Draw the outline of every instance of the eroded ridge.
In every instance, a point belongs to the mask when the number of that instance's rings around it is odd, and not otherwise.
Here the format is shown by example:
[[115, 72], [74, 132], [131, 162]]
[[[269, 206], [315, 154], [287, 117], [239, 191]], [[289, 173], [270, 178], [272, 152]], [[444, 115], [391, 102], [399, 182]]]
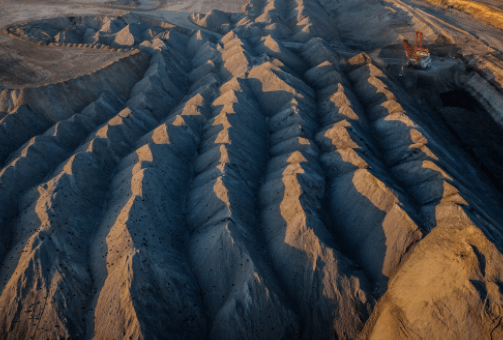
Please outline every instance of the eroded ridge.
[[269, 161], [260, 195], [263, 231], [275, 270], [300, 313], [303, 339], [353, 339], [362, 327], [374, 303], [366, 280], [350, 261], [340, 254], [331, 235], [320, 217], [320, 206], [324, 193], [325, 181], [318, 161], [319, 151], [312, 139], [317, 130], [314, 91], [299, 79], [277, 66], [283, 63], [276, 61], [266, 61], [250, 69], [248, 81], [259, 104], [268, 117], [267, 127], [270, 133]]
[[40, 183], [57, 165], [70, 156], [90, 132], [109, 119], [124, 103], [135, 84], [141, 79], [149, 64], [149, 55], [143, 52], [136, 52], [113, 63], [95, 73], [65, 82], [34, 88], [27, 88], [20, 90], [4, 90], [0, 95], [0, 111], [4, 109], [9, 111], [0, 121], [0, 166], [4, 167], [0, 171], [0, 230], [4, 236], [0, 241], [0, 260], [4, 256], [11, 238], [11, 227], [12, 219], [18, 211], [19, 199], [28, 189]]
[[72, 155], [76, 148], [84, 141], [88, 134], [113, 116], [124, 103], [119, 99], [106, 92], [93, 102], [80, 113], [74, 115], [70, 118], [58, 122], [41, 135], [32, 138], [20, 148], [14, 152], [4, 168], [0, 172], [0, 224], [3, 237], [0, 246], [0, 259], [2, 259], [9, 244], [12, 231], [10, 227], [19, 210], [20, 199], [26, 191], [40, 183], [59, 164]]
[[[191, 233], [188, 245], [191, 266], [200, 285], [211, 322], [210, 339], [258, 338], [263, 339], [295, 339], [299, 330], [297, 316], [291, 309], [268, 263], [259, 235], [259, 220], [256, 214], [256, 195], [266, 156], [266, 133], [265, 119], [242, 78], [234, 77], [220, 86], [219, 95], [211, 104], [211, 118], [203, 125], [201, 143], [194, 167], [194, 178], [187, 203], [188, 211], [187, 218]], [[215, 69], [226, 70], [216, 76], [225, 79], [229, 73], [239, 72], [228, 68], [228, 62], [235, 56], [241, 58], [246, 56], [246, 43], [231, 34], [220, 41], [221, 55], [206, 53], [207, 61], [201, 60], [200, 65], [210, 62], [215, 63]], [[233, 51], [232, 46], [238, 46]]]
[[[187, 187], [191, 184], [192, 162], [198, 145], [200, 126], [206, 119], [203, 113], [215, 90], [209, 85], [188, 95], [168, 116], [160, 125], [139, 139], [134, 150], [118, 164], [117, 173], [112, 182], [106, 211], [98, 231], [99, 235], [90, 249], [100, 255], [92, 262], [96, 280], [95, 311], [88, 325], [88, 332], [94, 334], [94, 338], [121, 338], [124, 330], [132, 339], [151, 338], [163, 338], [168, 334], [176, 339], [205, 339], [207, 334], [207, 321], [199, 287], [190, 269], [187, 258], [185, 245], [187, 230], [183, 211]], [[155, 66], [160, 70], [167, 69], [168, 79], [178, 80], [177, 87], [167, 87], [161, 98], [178, 87], [182, 88], [191, 64], [184, 66], [179, 61], [184, 61], [183, 46], [177, 45], [178, 53], [167, 59], [172, 65], [163, 64]], [[114, 314], [109, 314], [110, 306], [118, 312]], [[149, 314], [154, 310], [157, 317], [152, 319]], [[146, 98], [146, 104], [152, 103], [153, 98]], [[185, 43], [188, 39], [184, 39], [178, 43]], [[163, 104], [164, 109], [171, 107]]]
[[289, 19], [293, 36], [290, 38], [295, 41], [305, 42], [314, 37], [329, 37], [338, 36], [334, 29], [336, 22], [323, 8], [319, 1], [288, 0], [290, 12]]
[[[381, 292], [385, 292], [388, 279], [392, 276], [408, 249], [423, 236], [415, 221], [417, 215], [407, 196], [392, 179], [379, 151], [374, 145], [374, 140], [362, 107], [344, 74], [339, 71], [338, 57], [330, 52], [321, 39], [312, 39], [304, 45], [302, 54], [313, 67], [305, 73], [305, 78], [316, 90], [317, 108], [320, 116], [321, 128], [314, 138], [322, 152], [321, 163], [328, 180], [328, 187], [326, 195], [330, 214], [333, 225], [332, 232], [340, 236], [345, 249], [365, 270]], [[315, 58], [309, 57], [315, 51], [325, 53], [317, 53]], [[326, 60], [320, 62], [322, 55]]]
[[236, 23], [234, 29], [241, 35], [248, 37], [266, 36], [270, 35], [276, 38], [299, 42], [305, 42], [314, 37], [333, 37], [338, 35], [334, 30], [336, 24], [333, 18], [326, 12], [318, 1], [288, 0], [269, 0], [265, 1], [248, 1], [244, 8], [246, 16]]
[[[429, 234], [410, 251], [408, 258], [390, 280], [388, 290], [381, 299], [373, 316], [364, 333], [369, 339], [380, 339], [409, 337], [457, 339], [488, 338], [502, 331], [495, 321], [502, 317], [502, 276], [500, 268], [503, 258], [498, 248], [501, 243], [501, 221], [494, 208], [482, 203], [490, 197], [498, 197], [488, 185], [476, 175], [476, 171], [462, 151], [443, 144], [432, 137], [425, 128], [418, 124], [419, 116], [407, 96], [394, 84], [363, 54], [348, 61], [348, 76], [365, 108], [365, 112], [385, 161], [393, 176], [417, 203], [427, 223]], [[494, 204], [499, 207], [497, 199]]]
[[[0, 321], [0, 332], [5, 339], [22, 339], [34, 337], [57, 338], [84, 338], [86, 331], [86, 316], [89, 312], [91, 321], [94, 308], [89, 305], [97, 283], [93, 283], [97, 271], [89, 272], [88, 262], [96, 262], [97, 252], [88, 253], [88, 246], [98, 226], [111, 179], [117, 165], [123, 157], [127, 155], [140, 137], [158, 124], [159, 120], [166, 116], [169, 107], [141, 105], [145, 102], [157, 104], [160, 93], [165, 105], [174, 104], [180, 100], [175, 89], [169, 95], [167, 89], [169, 84], [159, 70], [178, 69], [182, 73], [189, 71], [165, 53], [158, 53], [153, 57], [145, 78], [132, 89], [133, 95], [118, 114], [89, 135], [86, 142], [54, 170], [45, 182], [28, 191], [19, 207], [19, 215], [13, 225], [14, 236], [11, 249], [3, 261], [2, 271], [3, 287], [0, 302], [3, 311]], [[58, 128], [56, 138], [60, 136]], [[157, 69], [160, 63], [163, 67]]]
[[33, 137], [39, 135], [58, 122], [69, 118], [83, 109], [99, 97], [103, 92], [107, 92], [123, 101], [126, 101], [133, 86], [141, 79], [147, 68], [149, 57], [146, 53], [139, 51], [116, 61], [92, 74], [83, 76], [63, 82], [32, 88], [27, 87], [19, 90], [5, 90], [0, 93], [0, 110], [7, 113], [0, 121], [0, 162], [2, 166], [12, 153]]

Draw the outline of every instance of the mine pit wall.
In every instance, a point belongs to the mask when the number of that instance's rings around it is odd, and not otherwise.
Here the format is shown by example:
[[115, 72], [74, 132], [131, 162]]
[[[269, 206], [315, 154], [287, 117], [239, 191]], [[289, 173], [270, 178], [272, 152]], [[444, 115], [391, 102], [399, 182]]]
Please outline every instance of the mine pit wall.
[[[503, 91], [501, 87], [503, 74], [497, 63], [489, 61], [485, 63], [479, 62], [481, 58], [470, 57], [446, 58], [439, 62], [448, 63], [448, 67], [441, 67], [428, 70], [406, 70], [403, 77], [399, 77], [400, 69], [397, 65], [393, 66], [375, 63], [375, 65], [380, 67], [392, 81], [407, 90], [407, 94], [415, 100], [417, 104], [416, 108], [423, 112], [414, 118], [424, 126], [429, 128], [436, 140], [444, 144], [451, 144], [452, 149], [456, 145], [463, 148], [472, 157], [467, 162], [478, 163], [480, 169], [499, 192], [503, 194], [503, 151], [500, 151], [503, 144], [503, 139], [499, 137], [503, 130]], [[452, 134], [446, 134], [444, 130], [451, 130]], [[446, 94], [450, 99], [445, 101]]]
[[[445, 331], [448, 339], [476, 338], [477, 332], [491, 332], [491, 318], [503, 311], [501, 267], [503, 260], [493, 243], [501, 239], [499, 223], [493, 223], [472, 188], [459, 187], [461, 194], [469, 193], [468, 203], [461, 201], [454, 187], [436, 207], [428, 199], [434, 187], [418, 189], [412, 181], [429, 174], [407, 154], [418, 145], [440, 159], [439, 165], [451, 173], [454, 186], [476, 173], [472, 166], [451, 166], [458, 151], [437, 138], [431, 140], [419, 121], [412, 121], [401, 89], [392, 85], [374, 68], [361, 64], [345, 69], [321, 39], [310, 39], [295, 53], [273, 38], [242, 40], [231, 32], [219, 41], [199, 31], [189, 38], [170, 40], [172, 50], [161, 54], [151, 50], [150, 66], [126, 97], [126, 109], [107, 113], [108, 120], [91, 125], [92, 116], [77, 114], [57, 124], [19, 149], [6, 150], [16, 156], [0, 174], [0, 202], [19, 188], [1, 186], [2, 182], [28, 177], [28, 165], [37, 166], [42, 151], [51, 149], [54, 156], [22, 190], [35, 186], [23, 199], [15, 226], [16, 242], [9, 255], [21, 262], [7, 270], [8, 255], [3, 263], [0, 302], [7, 312], [0, 319], [0, 335], [15, 340], [37, 335], [44, 337], [131, 338], [136, 339], [162, 337], [205, 339], [259, 338], [264, 339], [355, 339], [381, 292], [371, 291], [366, 278], [388, 289], [363, 332], [372, 339], [397, 339], [416, 333], [430, 339]], [[428, 302], [446, 303], [437, 282], [456, 287], [460, 307], [470, 317], [466, 334], [448, 334], [458, 326], [456, 317]], [[461, 74], [448, 70], [436, 76], [434, 92], [447, 92], [459, 86], [483, 87], [478, 80], [461, 81]], [[425, 207], [440, 212], [438, 225], [430, 230], [416, 210]], [[365, 82], [380, 78], [385, 102]], [[32, 114], [27, 105], [15, 106], [20, 93], [12, 100], [13, 113]], [[417, 310], [421, 310], [422, 324], [434, 324], [441, 333], [430, 327], [417, 329]], [[327, 199], [331, 217], [323, 216], [320, 207]], [[447, 330], [440, 320], [426, 318], [436, 313], [446, 317]], [[90, 251], [74, 240], [91, 238]], [[65, 138], [83, 129], [77, 141], [65, 142]], [[475, 181], [486, 201], [487, 187]], [[409, 143], [409, 136], [418, 138], [416, 146]], [[59, 163], [51, 178], [43, 178]], [[430, 104], [439, 105], [440, 98], [433, 98]], [[363, 273], [346, 255], [363, 267]], [[302, 31], [302, 42], [311, 33]], [[431, 279], [423, 286], [426, 271]], [[85, 263], [92, 256], [91, 271]], [[300, 7], [303, 1], [288, 1]], [[1, 93], [7, 103], [11, 95]]]
[[35, 136], [42, 134], [53, 125], [65, 120], [80, 112], [91, 103], [96, 101], [103, 94], [114, 97], [117, 101], [125, 102], [134, 86], [143, 76], [149, 64], [150, 56], [141, 50], [116, 61], [96, 72], [67, 81], [34, 88], [25, 88], [18, 90], [4, 90], [0, 95], [2, 110], [9, 111], [0, 121], [0, 167], [9, 158], [14, 151]]
[[483, 58], [461, 57], [449, 67], [438, 69], [433, 69], [408, 73], [402, 78], [396, 76], [399, 72], [397, 67], [387, 69], [385, 63], [381, 64], [371, 61], [377, 66], [383, 69], [390, 79], [399, 84], [403, 84], [413, 98], [421, 102], [425, 102], [433, 108], [441, 107], [442, 103], [439, 94], [459, 89], [465, 90], [482, 105], [486, 111], [499, 126], [503, 127], [503, 73], [500, 67], [489, 60], [480, 61]]
[[393, 66], [388, 66], [384, 63], [378, 63], [373, 60], [371, 62], [385, 73], [389, 79], [405, 88], [408, 94], [416, 100], [421, 102], [424, 101], [433, 107], [440, 106], [443, 104], [438, 94], [454, 90], [460, 86], [462, 77], [466, 74], [466, 68], [461, 60], [457, 59], [450, 66], [439, 69], [431, 70], [414, 70], [404, 69], [405, 73], [403, 77], [399, 77], [400, 69], [399, 65]]
[[469, 93], [481, 104], [499, 126], [503, 128], [503, 94], [496, 90], [497, 89], [477, 73], [475, 73], [461, 80], [461, 87], [465, 89]]
[[[190, 68], [182, 49], [164, 56], [157, 52], [144, 80], [134, 92], [142, 99], [142, 90], [148, 89], [146, 100], [130, 100], [138, 105], [147, 105], [161, 123], [132, 144], [137, 148], [128, 154], [118, 165], [112, 184], [106, 210], [99, 231], [100, 237], [107, 235], [106, 246], [99, 242], [103, 239], [98, 237], [91, 247], [100, 255], [93, 263], [93, 270], [96, 280], [95, 319], [89, 319], [88, 330], [98, 338], [119, 338], [124, 330], [133, 338], [161, 338], [168, 334], [174, 338], [204, 339], [207, 332], [204, 308], [202, 303], [198, 285], [193, 276], [185, 254], [186, 227], [182, 212], [186, 191], [192, 174], [191, 162], [196, 153], [200, 126], [206, 120], [200, 112], [208, 98], [203, 98], [199, 92], [189, 94], [182, 100], [186, 87], [184, 83]], [[118, 315], [109, 315], [110, 303], [118, 309]], [[155, 308], [157, 317], [153, 319], [144, 317]], [[106, 276], [101, 270], [104, 266], [108, 267]], [[166, 102], [162, 101], [161, 97], [174, 98]], [[184, 325], [188, 318], [193, 326]]]
[[[422, 112], [421, 107], [414, 106], [414, 101], [376, 67], [371, 63], [349, 71], [348, 75], [352, 82], [360, 85], [359, 95], [366, 99], [367, 114], [371, 117], [371, 125], [379, 140], [379, 145], [382, 150], [386, 161], [396, 177], [421, 207], [424, 214], [429, 215], [426, 211], [430, 209], [442, 196], [450, 199], [441, 199], [442, 204], [449, 202], [453, 204], [464, 204], [469, 205], [483, 217], [477, 223], [483, 228], [487, 222], [497, 227], [502, 223], [496, 209], [483, 205], [483, 196], [487, 199], [493, 195], [499, 196], [484, 179], [479, 178], [475, 165], [464, 151], [453, 145], [448, 145], [441, 136], [436, 136], [427, 125], [422, 122], [422, 116], [426, 114], [427, 108]], [[373, 91], [377, 88], [388, 97], [388, 101], [364, 92], [365, 88]], [[414, 155], [404, 148], [407, 144], [414, 145], [419, 150]], [[392, 102], [396, 102], [400, 106], [391, 110], [386, 107]], [[407, 173], [417, 171], [413, 169], [421, 170], [415, 179]], [[390, 135], [388, 130], [393, 127], [394, 134]], [[438, 174], [433, 175], [435, 168]], [[443, 182], [444, 188], [439, 190]], [[378, 114], [372, 119], [372, 114]], [[425, 161], [421, 166], [420, 161]], [[426, 174], [431, 171], [431, 175]]]
[[[3, 236], [0, 246], [0, 262], [10, 242], [10, 235], [13, 230], [9, 229], [12, 219], [19, 213], [20, 199], [29, 188], [40, 183], [54, 168], [70, 156], [91, 131], [115, 115], [124, 103], [112, 96], [105, 93], [97, 101], [92, 103], [81, 113], [75, 115], [68, 119], [59, 122], [49, 129], [41, 136], [34, 137], [22, 147], [12, 152], [9, 160], [0, 172], [0, 226]], [[25, 177], [24, 181], [18, 180]]]

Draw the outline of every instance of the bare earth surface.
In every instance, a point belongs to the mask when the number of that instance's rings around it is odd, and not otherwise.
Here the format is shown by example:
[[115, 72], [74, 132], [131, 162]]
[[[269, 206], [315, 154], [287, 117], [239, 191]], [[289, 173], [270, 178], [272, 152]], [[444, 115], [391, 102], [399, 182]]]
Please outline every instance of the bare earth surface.
[[[1, 1], [0, 6], [0, 339], [224, 339], [335, 339], [503, 339], [503, 34], [503, 6], [495, 0], [286, 0], [206, 1], [123, 0], [114, 2], [74, 0], [70, 1]], [[405, 68], [402, 38], [413, 39], [415, 30], [422, 30], [432, 56], [432, 68], [427, 71]]]

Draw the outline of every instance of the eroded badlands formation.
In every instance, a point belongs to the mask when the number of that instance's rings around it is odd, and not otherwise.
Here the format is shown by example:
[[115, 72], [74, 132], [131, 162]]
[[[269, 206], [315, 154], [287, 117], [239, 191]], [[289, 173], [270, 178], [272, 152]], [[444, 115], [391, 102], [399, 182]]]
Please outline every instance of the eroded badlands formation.
[[217, 11], [191, 17], [192, 21], [224, 36], [206, 31], [191, 32], [132, 22], [119, 18], [84, 18], [55, 20], [35, 27], [13, 28], [8, 33], [34, 37], [45, 43], [99, 44], [134, 48], [129, 55], [92, 74], [43, 87], [3, 91], [0, 96], [0, 226], [0, 338], [5, 339], [403, 339], [503, 339], [503, 236], [502, 197], [463, 148], [431, 130], [419, 105], [364, 53], [343, 61], [324, 38], [334, 21], [318, 2], [297, 0], [249, 1], [242, 15], [231, 16]]

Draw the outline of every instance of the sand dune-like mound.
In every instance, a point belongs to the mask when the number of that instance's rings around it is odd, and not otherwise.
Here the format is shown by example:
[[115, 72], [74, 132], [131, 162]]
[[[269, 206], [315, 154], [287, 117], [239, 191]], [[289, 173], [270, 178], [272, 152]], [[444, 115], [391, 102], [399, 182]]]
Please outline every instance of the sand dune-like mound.
[[[439, 131], [437, 114], [379, 61], [364, 53], [348, 58], [336, 52], [341, 32], [328, 32], [336, 23], [328, 2], [305, 0], [249, 0], [239, 15], [216, 10], [189, 16], [201, 29], [193, 32], [134, 15], [61, 18], [8, 26], [7, 33], [20, 39], [48, 44], [47, 48], [75, 48], [84, 43], [110, 50], [126, 47], [127, 55], [95, 72], [60, 83], [0, 91], [0, 338], [8, 340], [31, 339], [332, 339], [488, 339], [503, 336], [503, 272], [503, 196], [487, 170], [460, 144], [452, 134], [463, 130], [460, 117], [455, 129]], [[496, 87], [480, 96], [480, 113], [500, 117], [493, 100], [502, 99]], [[489, 82], [462, 75], [468, 93], [479, 91]], [[440, 113], [445, 117], [467, 111], [446, 107]]]

